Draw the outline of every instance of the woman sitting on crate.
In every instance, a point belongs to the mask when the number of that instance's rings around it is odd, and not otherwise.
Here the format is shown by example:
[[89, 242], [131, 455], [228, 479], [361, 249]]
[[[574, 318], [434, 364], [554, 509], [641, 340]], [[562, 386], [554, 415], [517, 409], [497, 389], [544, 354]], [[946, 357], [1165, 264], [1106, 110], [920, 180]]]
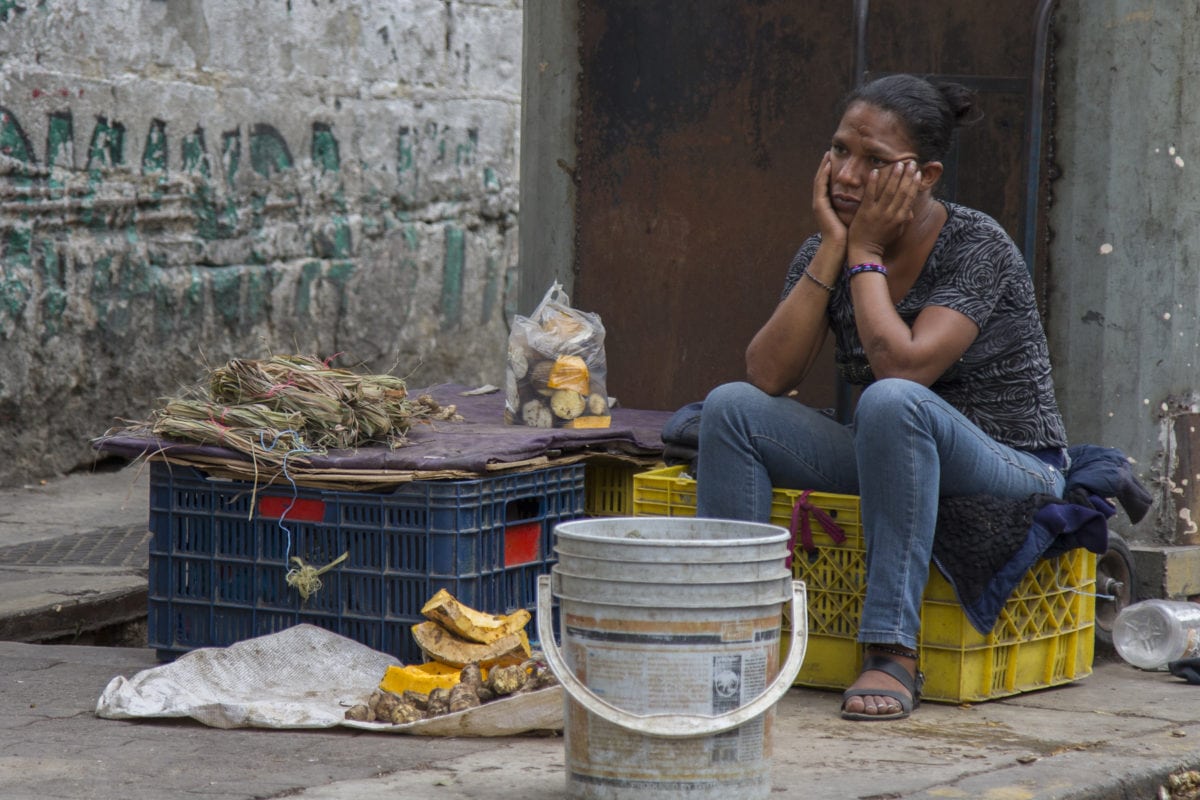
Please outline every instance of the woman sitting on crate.
[[[852, 93], [813, 182], [813, 206], [820, 232], [805, 241], [790, 264], [781, 301], [746, 351], [747, 381], [719, 386], [706, 397], [700, 421], [697, 512], [700, 516], [768, 522], [773, 486], [860, 495], [866, 554], [866, 584], [858, 641], [866, 644], [862, 672], [844, 695], [841, 714], [848, 720], [903, 719], [918, 705], [922, 681], [916, 660], [922, 597], [928, 574], [940, 496], [986, 494], [1019, 499], [1035, 494], [1063, 496], [1067, 438], [1053, 392], [1048, 350], [1029, 273], [1018, 248], [995, 220], [978, 211], [934, 197], [955, 128], [971, 116], [973, 96], [958, 84], [935, 85], [911, 74], [877, 79]], [[785, 396], [809, 374], [828, 332], [833, 331], [837, 366], [848, 383], [864, 386], [850, 426]]]

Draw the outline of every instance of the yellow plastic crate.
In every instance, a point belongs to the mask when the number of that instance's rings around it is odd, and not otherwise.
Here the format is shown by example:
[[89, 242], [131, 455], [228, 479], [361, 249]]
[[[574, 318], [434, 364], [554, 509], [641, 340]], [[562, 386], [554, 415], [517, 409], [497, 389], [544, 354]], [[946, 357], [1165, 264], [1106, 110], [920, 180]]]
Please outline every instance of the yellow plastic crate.
[[636, 474], [648, 470], [648, 465], [608, 458], [586, 460], [584, 483], [585, 498], [584, 513], [591, 517], [624, 517], [633, 515], [633, 479]]
[[[927, 676], [922, 698], [955, 703], [987, 700], [1066, 683], [1091, 675], [1094, 651], [1095, 555], [1080, 548], [1037, 563], [1013, 592], [992, 631], [985, 636], [974, 630], [944, 577], [932, 565], [924, 596], [919, 646], [921, 668]], [[809, 631], [805, 660], [795, 685], [844, 690], [861, 670], [861, 646], [855, 641], [864, 593], [864, 548], [857, 496], [813, 492], [808, 499], [835, 519], [847, 537], [841, 544], [833, 542], [815, 518], [809, 520], [817, 550], [812, 558], [797, 544], [793, 565], [794, 576], [807, 584]], [[669, 467], [634, 475], [634, 516], [695, 516], [695, 481], [682, 476], [683, 467]], [[789, 528], [798, 490], [775, 489], [770, 522]]]

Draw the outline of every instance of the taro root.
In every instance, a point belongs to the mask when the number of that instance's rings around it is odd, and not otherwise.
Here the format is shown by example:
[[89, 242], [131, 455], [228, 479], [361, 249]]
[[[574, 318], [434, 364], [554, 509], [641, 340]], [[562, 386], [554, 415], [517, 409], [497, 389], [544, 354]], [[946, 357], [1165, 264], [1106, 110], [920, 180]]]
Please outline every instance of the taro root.
[[498, 696], [503, 696], [511, 694], [517, 691], [527, 682], [528, 676], [525, 669], [522, 665], [510, 665], [512, 666], [496, 667], [489, 670], [488, 682], [489, 688]]
[[397, 698], [397, 702], [392, 706], [389, 721], [395, 724], [405, 724], [421, 720], [425, 718], [425, 713], [411, 704], [401, 699]]
[[382, 696], [379, 700], [375, 708], [375, 714], [377, 719], [385, 721], [390, 721], [394, 710], [402, 702], [399, 696], [389, 692], [381, 692]]
[[432, 690], [429, 694], [427, 713], [429, 717], [437, 716], [448, 713], [449, 709], [449, 700], [450, 690], [442, 688], [437, 688]]
[[402, 700], [422, 711], [426, 711], [428, 707], [429, 698], [428, 694], [423, 693], [412, 690], [405, 690], [401, 696]]
[[522, 668], [527, 670], [528, 676], [526, 682], [516, 693], [527, 693], [555, 685], [559, 682], [545, 663], [531, 659], [522, 664]]
[[460, 673], [460, 684], [464, 684], [470, 686], [471, 690], [477, 692], [479, 687], [483, 685], [482, 671], [478, 662], [472, 662], [463, 666]]
[[370, 708], [364, 703], [360, 703], [352, 706], [344, 713], [344, 718], [348, 720], [361, 721], [374, 721], [374, 715]]
[[474, 686], [470, 684], [460, 683], [450, 689], [448, 708], [450, 712], [456, 712], [465, 710], [471, 708], [478, 707], [481, 703]]

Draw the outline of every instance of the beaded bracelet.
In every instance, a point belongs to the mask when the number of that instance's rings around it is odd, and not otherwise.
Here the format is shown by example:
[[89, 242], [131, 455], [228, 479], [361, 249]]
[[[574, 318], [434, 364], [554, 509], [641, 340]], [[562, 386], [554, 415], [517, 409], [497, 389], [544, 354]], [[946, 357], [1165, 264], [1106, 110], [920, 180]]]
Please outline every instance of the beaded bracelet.
[[872, 263], [863, 263], [848, 267], [845, 270], [849, 278], [865, 272], [877, 272], [887, 277], [888, 272], [887, 267], [882, 264]]
[[814, 276], [806, 268], [802, 273], [802, 277], [806, 277], [828, 293], [834, 293], [834, 287], [830, 286]]

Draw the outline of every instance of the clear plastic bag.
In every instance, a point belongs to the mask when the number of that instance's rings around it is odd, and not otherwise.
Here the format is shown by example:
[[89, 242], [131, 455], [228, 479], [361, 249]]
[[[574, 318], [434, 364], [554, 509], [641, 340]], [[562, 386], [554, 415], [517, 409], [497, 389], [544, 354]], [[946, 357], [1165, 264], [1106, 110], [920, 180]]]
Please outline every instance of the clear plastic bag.
[[509, 336], [507, 356], [505, 422], [512, 424], [549, 428], [607, 428], [612, 422], [606, 385], [605, 330], [598, 314], [573, 309], [561, 284], [555, 281], [530, 317], [516, 316]]

